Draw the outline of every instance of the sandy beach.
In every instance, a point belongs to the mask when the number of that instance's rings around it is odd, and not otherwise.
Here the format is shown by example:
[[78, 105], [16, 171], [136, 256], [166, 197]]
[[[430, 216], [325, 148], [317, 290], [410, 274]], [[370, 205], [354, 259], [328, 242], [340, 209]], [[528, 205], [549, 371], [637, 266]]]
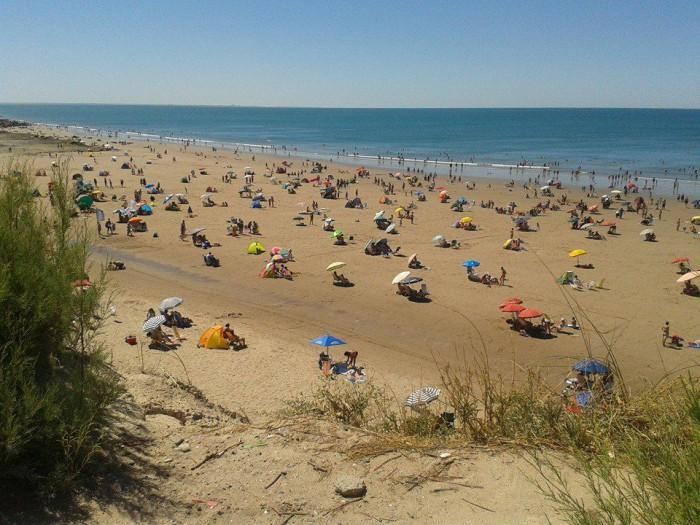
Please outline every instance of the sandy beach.
[[[277, 174], [273, 185], [265, 170], [281, 164], [283, 158], [202, 149], [134, 142], [113, 152], [71, 155], [71, 171], [80, 172], [83, 163], [94, 165], [95, 171], [82, 173], [88, 181], [95, 178], [104, 194], [132, 199], [140, 178], [119, 167], [131, 158], [149, 183], [159, 183], [166, 193], [155, 196], [153, 216], [145, 217], [149, 232], [127, 237], [124, 224], [117, 225], [116, 235], [97, 240], [96, 261], [105, 255], [125, 262], [128, 270], [109, 274], [118, 291], [116, 301], [122, 323], [109, 338], [115, 342], [115, 357], [128, 359], [130, 349], [117, 343], [130, 333], [138, 334], [146, 310], [172, 294], [186, 299], [181, 311], [195, 320], [198, 326], [188, 330], [181, 352], [190, 372], [225, 398], [228, 382], [254, 376], [254, 369], [265, 369], [277, 391], [273, 398], [283, 399], [288, 392], [304, 388], [317, 376], [315, 347], [308, 340], [327, 332], [346, 340], [372, 377], [402, 388], [431, 383], [439, 366], [469, 362], [484, 352], [495, 369], [510, 375], [514, 366], [542, 369], [555, 385], [561, 381], [572, 361], [587, 355], [583, 338], [588, 336], [594, 356], [605, 357], [604, 345], [586, 328], [547, 340], [523, 337], [510, 330], [497, 306], [513, 295], [557, 321], [573, 316], [567, 303], [575, 299], [610, 343], [631, 388], [697, 361], [695, 350], [670, 351], [661, 347], [661, 325], [669, 319], [673, 331], [692, 341], [700, 337], [690, 314], [698, 299], [681, 294], [673, 258], [698, 254], [698, 238], [676, 230], [677, 218], [685, 227], [694, 210], [669, 197], [661, 219], [653, 225], [659, 242], [642, 242], [640, 216], [630, 212], [617, 222], [619, 235], [593, 241], [567, 223], [569, 206], [532, 218], [530, 226], [540, 231], [515, 233], [524, 241], [525, 250], [518, 252], [502, 249], [513, 225], [512, 217], [478, 206], [481, 201], [493, 200], [498, 207], [513, 201], [524, 211], [547, 199], [524, 189], [520, 180], [510, 189], [500, 182], [477, 179], [474, 190], [438, 179], [437, 185], [446, 188], [453, 200], [461, 196], [477, 203], [459, 213], [438, 202], [438, 191], [427, 192], [427, 201], [419, 203], [409, 190], [414, 189], [380, 171], [346, 188], [350, 198], [360, 196], [366, 209], [346, 209], [343, 189], [338, 200], [321, 199], [318, 185], [304, 183], [293, 196], [281, 187], [287, 176]], [[249, 343], [250, 349], [240, 354], [196, 349], [198, 334], [212, 323], [230, 321]], [[408, 255], [415, 253], [427, 269], [413, 271], [426, 282], [433, 302], [427, 304], [413, 303], [397, 295], [391, 278], [408, 268]], [[292, 248], [296, 261], [288, 265], [294, 280], [259, 278], [273, 247]], [[318, 214], [313, 225], [299, 226], [292, 218], [316, 201], [349, 240], [347, 246], [336, 246]], [[221, 268], [206, 268], [201, 257], [208, 252], [178, 237], [183, 218], [188, 230], [206, 228], [207, 239], [222, 246], [210, 249], [221, 261]], [[245, 166], [255, 170], [254, 186], [275, 199], [275, 208], [251, 209], [251, 200], [239, 197]], [[388, 235], [377, 229], [372, 217], [381, 209], [390, 217], [396, 208], [415, 202], [414, 221], [395, 219], [398, 235]], [[480, 272], [499, 276], [501, 266], [507, 270], [506, 285], [489, 287], [467, 280], [463, 260], [478, 259]], [[556, 276], [573, 269], [583, 282], [604, 280], [604, 289], [579, 291], [555, 283]], [[195, 216], [163, 210], [162, 199], [169, 193], [185, 193]], [[364, 255], [366, 241], [386, 237], [400, 255], [387, 258]], [[232, 217], [259, 223], [260, 235], [228, 236], [226, 220]], [[342, 272], [356, 284], [351, 288], [337, 288], [325, 268], [335, 260], [348, 263]], [[599, 205], [599, 198], [588, 199], [564, 180], [564, 189], [555, 191], [555, 198], [566, 192], [570, 201]], [[321, 177], [353, 178], [355, 169], [328, 163]], [[391, 205], [379, 203], [383, 188], [372, 183], [376, 176], [396, 186]], [[440, 234], [461, 243], [460, 250], [433, 247], [432, 238]], [[573, 249], [587, 250], [584, 260], [595, 268], [577, 269], [568, 254]], [[204, 208], [199, 198], [209, 186], [217, 189], [212, 200], [230, 205]], [[465, 231], [451, 226], [463, 216], [472, 217], [478, 231]], [[269, 250], [261, 255], [247, 255], [247, 246], [257, 240]], [[310, 170], [303, 160], [291, 158], [289, 171]], [[591, 216], [596, 220], [615, 219], [613, 208]], [[48, 168], [52, 159], [44, 155], [35, 159], [36, 168]], [[114, 202], [96, 203], [113, 220]], [[198, 175], [187, 185], [179, 181], [193, 170]], [[239, 177], [226, 185], [221, 178], [230, 171]], [[98, 170], [109, 170], [110, 177], [97, 177]], [[115, 188], [103, 187], [108, 178]], [[237, 372], [220, 373], [233, 366]]]
[[[413, 389], [437, 383], [441, 366], [459, 367], [486, 358], [492, 370], [519, 381], [525, 368], [540, 371], [554, 390], [559, 390], [573, 362], [588, 355], [586, 341], [595, 357], [606, 358], [607, 348], [592, 329], [593, 324], [611, 346], [629, 389], [635, 390], [666, 375], [698, 364], [699, 350], [661, 346], [662, 323], [670, 320], [671, 332], [691, 341], [700, 338], [700, 331], [692, 315], [700, 299], [681, 294], [674, 257], [689, 257], [693, 267], [700, 258], [700, 238], [682, 230], [695, 211], [670, 197], [660, 220], [655, 206], [651, 206], [658, 242], [644, 242], [639, 234], [645, 227], [633, 211], [615, 219], [616, 205], [591, 216], [596, 220], [616, 220], [618, 235], [606, 235], [604, 240], [587, 239], [585, 231], [571, 229], [568, 219], [572, 204], [530, 219], [534, 231], [514, 233], [526, 249], [516, 252], [502, 248], [513, 227], [513, 217], [479, 205], [491, 199], [497, 208], [515, 202], [524, 211], [566, 193], [569, 201], [596, 205], [607, 188], [597, 188], [597, 197], [589, 198], [562, 176], [563, 189], [554, 189], [554, 197], [537, 197], [516, 178], [513, 188], [501, 182], [474, 178], [475, 188], [438, 178], [452, 200], [440, 204], [437, 191], [410, 187], [392, 174], [402, 169], [375, 171], [340, 190], [340, 199], [321, 199], [319, 184], [304, 183], [291, 195], [282, 186], [288, 175], [265, 176], [287, 160], [288, 172], [311, 171], [304, 159], [144, 142], [115, 144], [115, 151], [69, 153], [71, 173], [80, 173], [105, 193], [108, 201], [95, 203], [111, 220], [119, 199], [131, 200], [141, 177], [164, 188], [152, 204], [154, 214], [144, 217], [149, 231], [128, 236], [125, 224], [116, 224], [116, 234], [97, 237], [93, 256], [97, 266], [108, 259], [124, 261], [126, 270], [107, 273], [114, 290], [115, 321], [107, 324], [105, 339], [118, 369], [137, 378], [141, 365], [138, 349], [123, 342], [130, 334], [147, 341], [141, 329], [147, 311], [172, 295], [185, 299], [179, 310], [196, 324], [181, 331], [184, 338], [176, 359], [164, 351], [145, 350], [145, 368], [195, 385], [214, 403], [257, 420], [284, 408], [286, 400], [313, 389], [322, 379], [317, 363], [319, 349], [309, 341], [328, 332], [348, 343], [329, 352], [338, 360], [346, 350], [355, 351], [370, 380], [388, 387], [400, 401]], [[525, 337], [510, 328], [498, 306], [514, 295], [555, 321], [576, 315], [584, 330], [568, 329], [548, 339]], [[408, 256], [414, 253], [427, 268], [411, 271], [428, 286], [431, 303], [412, 302], [396, 294], [393, 276], [408, 269]], [[198, 337], [209, 325], [229, 323], [249, 346], [241, 352], [197, 348]], [[275, 246], [293, 250], [295, 261], [288, 264], [294, 279], [264, 279], [259, 276]], [[250, 199], [238, 197], [246, 166], [255, 172], [253, 187], [274, 198], [274, 205], [252, 210]], [[194, 246], [189, 235], [180, 239], [180, 225], [184, 219], [187, 231], [203, 228], [222, 267], [208, 268], [202, 260], [207, 251]], [[463, 260], [479, 260], [478, 270], [498, 277], [502, 266], [508, 274], [504, 286], [469, 282]], [[228, 236], [226, 222], [231, 216], [258, 223], [261, 235]], [[601, 288], [579, 291], [555, 282], [566, 270], [574, 270], [583, 283], [605, 280]], [[162, 199], [170, 193], [184, 193], [194, 213], [165, 211]], [[367, 240], [383, 238], [399, 253], [388, 258], [363, 253]], [[328, 162], [319, 178], [352, 179], [355, 168]], [[355, 286], [335, 287], [326, 266], [338, 260], [347, 264], [341, 271]], [[372, 219], [380, 209], [393, 216], [398, 235], [379, 231]], [[335, 246], [330, 232], [322, 230], [323, 214], [334, 219], [336, 227], [344, 232], [348, 245]], [[321, 209], [313, 224], [293, 220], [315, 200]], [[33, 150], [33, 168], [48, 170], [57, 157]], [[396, 185], [389, 204], [379, 204], [385, 194], [374, 178]], [[569, 253], [576, 248], [587, 252], [582, 261], [594, 268], [575, 268]], [[432, 238], [437, 235], [460, 242], [459, 249], [435, 247]], [[396, 218], [395, 208], [415, 203], [414, 220]], [[456, 230], [452, 224], [467, 215], [473, 219], [477, 231]], [[476, 203], [460, 212], [450, 210], [450, 203], [461, 196]], [[345, 192], [367, 204], [363, 209], [346, 208]], [[210, 186], [216, 207], [203, 207], [200, 198]], [[246, 253], [250, 242], [260, 242], [267, 250], [258, 256]], [[125, 161], [144, 172], [139, 176], [119, 167]], [[36, 177], [42, 194], [46, 195], [48, 178]], [[420, 203], [411, 191], [424, 190], [427, 199]], [[505, 520], [479, 522], [518, 522], [517, 510]], [[238, 177], [227, 184], [221, 178], [232, 171]], [[96, 231], [94, 213], [83, 220]], [[18, 155], [3, 148], [0, 159]], [[187, 185], [180, 181], [194, 170], [195, 175]], [[109, 170], [109, 177], [98, 177], [99, 170]], [[93, 166], [95, 171], [82, 171], [83, 164]]]

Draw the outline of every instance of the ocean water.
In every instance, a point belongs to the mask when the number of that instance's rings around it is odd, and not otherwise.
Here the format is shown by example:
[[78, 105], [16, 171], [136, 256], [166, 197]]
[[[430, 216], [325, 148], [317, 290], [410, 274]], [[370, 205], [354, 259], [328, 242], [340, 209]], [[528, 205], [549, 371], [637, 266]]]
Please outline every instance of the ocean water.
[[263, 146], [281, 152], [303, 153], [331, 157], [341, 155], [371, 159], [378, 156], [420, 160], [413, 162], [418, 166], [425, 160], [444, 162], [442, 169], [451, 162], [470, 162], [485, 166], [526, 162], [532, 165], [556, 166], [563, 175], [577, 168], [601, 178], [627, 170], [648, 177], [695, 180], [700, 166], [700, 110], [610, 109], [344, 109], [62, 104], [0, 104], [0, 116], [43, 123], [73, 126], [95, 130], [139, 133], [154, 140], [159, 138], [208, 140], [214, 145], [255, 149]]

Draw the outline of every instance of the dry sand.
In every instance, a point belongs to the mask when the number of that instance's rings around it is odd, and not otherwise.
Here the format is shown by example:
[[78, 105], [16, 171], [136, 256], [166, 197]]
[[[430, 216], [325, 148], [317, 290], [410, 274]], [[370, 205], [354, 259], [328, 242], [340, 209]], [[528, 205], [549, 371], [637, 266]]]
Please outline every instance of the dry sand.
[[[687, 255], [692, 263], [700, 260], [699, 239], [676, 230], [676, 220], [687, 221], [694, 211], [670, 198], [662, 219], [653, 226], [660, 242], [642, 243], [640, 217], [630, 212], [617, 224], [620, 235], [601, 241], [587, 240], [584, 232], [569, 229], [566, 211], [550, 212], [536, 219], [541, 231], [519, 234], [528, 250], [518, 253], [501, 249], [511, 230], [512, 218], [478, 206], [479, 201], [493, 199], [499, 207], [515, 200], [523, 210], [544, 199], [526, 199], [521, 179], [512, 190], [501, 182], [476, 179], [476, 189], [468, 191], [464, 185], [444, 183], [453, 198], [463, 195], [478, 205], [461, 214], [438, 202], [436, 191], [428, 193], [428, 202], [418, 202], [414, 225], [405, 219], [388, 242], [406, 255], [416, 252], [428, 269], [418, 271], [432, 294], [432, 303], [413, 303], [395, 294], [392, 277], [407, 268], [408, 257], [369, 257], [362, 252], [367, 239], [384, 237], [371, 220], [379, 209], [392, 210], [413, 200], [396, 179], [395, 205], [379, 205], [381, 189], [372, 182], [375, 176], [387, 177], [388, 170], [375, 171], [347, 189], [352, 198], [356, 190], [367, 209], [344, 209], [345, 199], [322, 200], [317, 187], [305, 183], [293, 196], [263, 176], [266, 165], [280, 164], [283, 158], [198, 148], [135, 142], [91, 157], [78, 151], [71, 154], [72, 171], [78, 172], [83, 163], [95, 164], [95, 171], [83, 173], [88, 180], [96, 177], [105, 194], [131, 198], [140, 178], [119, 166], [131, 157], [149, 182], [160, 182], [166, 193], [186, 192], [197, 218], [187, 218], [185, 212], [165, 212], [160, 194], [148, 221], [149, 232], [127, 237], [123, 223], [117, 226], [117, 235], [96, 241], [96, 261], [107, 255], [125, 262], [128, 270], [109, 274], [115, 289], [116, 316], [105, 331], [115, 363], [129, 379], [136, 397], [148, 395], [149, 385], [138, 385], [141, 369], [138, 350], [122, 342], [127, 334], [140, 335], [146, 310], [172, 294], [186, 299], [180, 311], [196, 320], [177, 354], [185, 365], [167, 353], [145, 350], [145, 370], [191, 380], [211, 401], [227, 409], [245, 413], [254, 422], [269, 419], [290, 397], [313, 388], [320, 379], [316, 363], [319, 348], [308, 344], [312, 338], [328, 332], [349, 342], [330, 352], [338, 359], [344, 350], [356, 350], [371, 379], [392, 389], [400, 400], [413, 388], [435, 383], [440, 365], [459, 366], [485, 354], [491, 366], [508, 377], [522, 367], [539, 368], [557, 390], [573, 361], [586, 355], [587, 330], [546, 340], [525, 338], [510, 330], [498, 308], [504, 298], [516, 296], [555, 319], [572, 316], [566, 297], [574, 297], [612, 346], [629, 386], [636, 389], [670, 371], [698, 364], [700, 354], [690, 349], [672, 350], [661, 347], [661, 324], [669, 319], [672, 331], [691, 341], [700, 337], [694, 315], [700, 299], [681, 295], [672, 258]], [[521, 473], [522, 461], [515, 468], [509, 455], [476, 458], [471, 466], [483, 486], [494, 486], [484, 506], [496, 508], [498, 515], [467, 506], [442, 493], [420, 492], [421, 497], [382, 494], [404, 508], [401, 514], [385, 514], [400, 522], [483, 523], [538, 523], [544, 520], [542, 501]], [[297, 262], [288, 264], [295, 274], [293, 281], [257, 277], [269, 255], [246, 255], [246, 248], [251, 241], [293, 249]], [[197, 349], [198, 334], [211, 324], [229, 322], [250, 346], [242, 352]], [[575, 270], [583, 281], [605, 279], [605, 290], [578, 292], [557, 285], [554, 277], [573, 267], [568, 251], [583, 247], [595, 268]], [[297, 227], [292, 218], [315, 199], [352, 241], [346, 246], [335, 246], [317, 216], [313, 226]], [[223, 246], [211, 250], [223, 263], [219, 269], [203, 265], [204, 251], [178, 238], [182, 218], [190, 229], [205, 226], [208, 239]], [[250, 209], [251, 200], [239, 198], [244, 165], [255, 168], [255, 186], [275, 198], [276, 208]], [[279, 516], [262, 515], [253, 492], [245, 502], [229, 506], [219, 519], [268, 522], [281, 521]], [[468, 282], [462, 263], [467, 258], [481, 261], [479, 270], [498, 275], [501, 265], [509, 272], [505, 288]], [[230, 216], [259, 222], [262, 236], [227, 237], [226, 221]], [[335, 260], [348, 263], [343, 271], [356, 285], [352, 288], [333, 287], [326, 266]], [[284, 466], [284, 457], [265, 474], [250, 462], [230, 467], [248, 469], [243, 479], [261, 475], [260, 484]], [[228, 201], [229, 207], [202, 208], [199, 197], [209, 185], [216, 187], [215, 202]], [[462, 242], [459, 250], [434, 248], [430, 239], [437, 234]], [[452, 229], [451, 224], [466, 214], [480, 226], [475, 232]], [[355, 169], [328, 163], [327, 174], [350, 179]], [[594, 355], [605, 356], [604, 345], [592, 334], [589, 341]], [[34, 157], [35, 168], [48, 168], [53, 158], [41, 153]], [[201, 167], [209, 172], [183, 185], [180, 178]], [[308, 503], [322, 484], [309, 485], [299, 497]], [[115, 189], [105, 189], [97, 171], [107, 169]], [[367, 522], [349, 507], [341, 522]], [[233, 501], [246, 489], [230, 488], [222, 498]], [[563, 190], [573, 202], [583, 195], [569, 186]], [[289, 158], [292, 172], [302, 169], [303, 159]], [[232, 170], [239, 178], [225, 185], [221, 177]], [[297, 522], [326, 520], [314, 515], [294, 517]], [[116, 204], [97, 203], [109, 217]], [[312, 452], [299, 445], [294, 461]], [[311, 470], [300, 478], [304, 485], [318, 473]], [[594, 218], [614, 218], [610, 209]], [[330, 464], [344, 461], [340, 456], [327, 457]], [[445, 505], [445, 515], [438, 519], [440, 505]], [[37, 179], [45, 193], [46, 179]], [[163, 154], [159, 160], [148, 146]], [[288, 451], [280, 442], [277, 451]]]

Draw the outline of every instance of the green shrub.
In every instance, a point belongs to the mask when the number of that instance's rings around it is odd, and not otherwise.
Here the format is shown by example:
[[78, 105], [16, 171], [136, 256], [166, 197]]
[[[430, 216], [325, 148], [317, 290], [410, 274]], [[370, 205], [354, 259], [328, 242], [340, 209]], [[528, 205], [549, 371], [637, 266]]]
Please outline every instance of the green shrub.
[[103, 317], [104, 278], [101, 270], [90, 276], [93, 286], [85, 290], [74, 287], [74, 281], [87, 278], [90, 240], [86, 223], [81, 219], [71, 219], [75, 209], [66, 163], [54, 170], [52, 206], [35, 197], [29, 166], [13, 164], [0, 171], [0, 484], [6, 488], [31, 488], [50, 493], [66, 488], [99, 451], [112, 416], [112, 407], [120, 395], [118, 379], [105, 360], [98, 336]]

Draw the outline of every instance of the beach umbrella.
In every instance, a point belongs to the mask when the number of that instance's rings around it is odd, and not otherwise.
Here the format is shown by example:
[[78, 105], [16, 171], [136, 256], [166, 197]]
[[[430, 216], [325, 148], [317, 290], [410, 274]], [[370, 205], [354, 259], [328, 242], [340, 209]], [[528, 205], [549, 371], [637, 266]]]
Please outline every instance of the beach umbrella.
[[445, 240], [444, 236], [440, 235], [436, 235], [432, 240], [433, 243], [438, 244]]
[[541, 191], [545, 191], [550, 189], [550, 186], [549, 185], [545, 185], [540, 188]]
[[166, 299], [165, 299], [160, 303], [159, 307], [160, 313], [164, 313], [171, 309], [175, 308], [183, 303], [183, 299], [178, 297], [171, 297]]
[[593, 227], [595, 225], [592, 223], [587, 223], [583, 225], [578, 229], [582, 230], [586, 230]]
[[335, 221], [334, 220], [334, 219], [330, 217], [328, 217], [324, 219], [324, 223], [329, 224]]
[[692, 217], [691, 220], [692, 223], [700, 222], [700, 215], [699, 215]]
[[467, 268], [474, 268], [480, 266], [480, 262], [475, 260], [467, 260], [463, 262], [463, 266]]
[[504, 300], [501, 306], [502, 306], [509, 303], [522, 304], [523, 302], [520, 298], [514, 297], [510, 297], [512, 298], [508, 298], [504, 299]]
[[530, 308], [527, 308], [518, 313], [518, 317], [522, 319], [530, 319], [540, 317], [544, 314], [543, 313], [538, 311], [538, 310]]
[[274, 246], [270, 251], [271, 254], [274, 255], [278, 254], [283, 250], [278, 246]]
[[415, 284], [423, 281], [423, 278], [414, 276], [411, 276], [401, 281], [401, 284], [408, 285]]
[[416, 260], [417, 256], [417, 253], [414, 253], [410, 255], [408, 261], [410, 263]]
[[684, 262], [689, 262], [689, 258], [687, 257], [680, 257], [673, 259], [671, 262], [671, 264], [678, 264]]
[[143, 326], [143, 332], [148, 333], [159, 327], [166, 322], [166, 318], [162, 315], [158, 315], [147, 319]]
[[417, 406], [426, 405], [438, 399], [441, 393], [440, 389], [432, 387], [425, 387], [411, 393], [407, 398], [404, 405], [412, 408]]
[[700, 271], [692, 271], [686, 273], [680, 277], [677, 281], [679, 283], [690, 281], [700, 276]]
[[474, 220], [470, 217], [467, 216], [463, 217], [462, 217], [459, 222], [462, 224], [467, 224], [472, 222]]
[[585, 250], [581, 249], [576, 249], [569, 252], [568, 256], [574, 258], [576, 258], [587, 253]]
[[616, 226], [616, 222], [611, 220], [606, 220], [600, 224], [600, 226], [605, 227], [609, 227]]
[[394, 230], [395, 232], [396, 227], [395, 223], [391, 223], [386, 229], [385, 232], [388, 233], [392, 233]]
[[394, 210], [394, 214], [398, 214], [397, 215], [404, 212], [405, 211], [403, 207], [399, 207]]
[[385, 211], [383, 210], [376, 213], [373, 220], [376, 221], [380, 220], [384, 217]]
[[343, 232], [340, 230], [335, 230], [332, 235], [333, 238], [337, 238], [341, 236], [343, 236]]
[[72, 283], [74, 287], [79, 288], [82, 290], [85, 290], [92, 287], [93, 285], [90, 281], [89, 279], [80, 279], [82, 280], [77, 280]]
[[207, 193], [200, 196], [200, 199], [205, 200], [209, 199], [211, 198], [211, 194]]
[[410, 272], [408, 271], [403, 271], [405, 272], [401, 272], [394, 277], [392, 281], [392, 284], [399, 284], [410, 276]]
[[624, 193], [620, 190], [613, 190], [609, 192], [612, 194], [618, 195]]
[[506, 249], [510, 247], [513, 241], [513, 239], [508, 239], [504, 242], [503, 247], [504, 248]]
[[597, 360], [593, 359], [583, 359], [572, 366], [572, 370], [584, 374], [589, 375], [593, 374], [598, 375], [605, 375], [610, 372], [609, 368], [603, 363]]
[[640, 236], [644, 236], [649, 235], [654, 233], [654, 230], [650, 228], [646, 229], [645, 229], [640, 232]]
[[203, 228], [199, 227], [201, 228], [196, 228], [190, 231], [189, 234], [192, 235], [196, 235], [206, 230], [206, 228]]
[[342, 268], [346, 266], [346, 264], [347, 263], [338, 261], [339, 262], [334, 262], [329, 265], [326, 269], [326, 271], [335, 271]]
[[166, 204], [176, 196], [174, 194], [170, 194], [163, 200], [163, 204]]
[[344, 341], [331, 335], [327, 334], [326, 335], [320, 336], [310, 341], [312, 345], [313, 344], [326, 348], [333, 346], [337, 346], [346, 344]]
[[143, 222], [143, 221], [144, 220], [139, 217], [132, 217], [128, 222], [129, 224], [133, 224]]
[[501, 311], [507, 313], [518, 313], [523, 311], [527, 308], [520, 304], [512, 303], [507, 303], [500, 308]]

